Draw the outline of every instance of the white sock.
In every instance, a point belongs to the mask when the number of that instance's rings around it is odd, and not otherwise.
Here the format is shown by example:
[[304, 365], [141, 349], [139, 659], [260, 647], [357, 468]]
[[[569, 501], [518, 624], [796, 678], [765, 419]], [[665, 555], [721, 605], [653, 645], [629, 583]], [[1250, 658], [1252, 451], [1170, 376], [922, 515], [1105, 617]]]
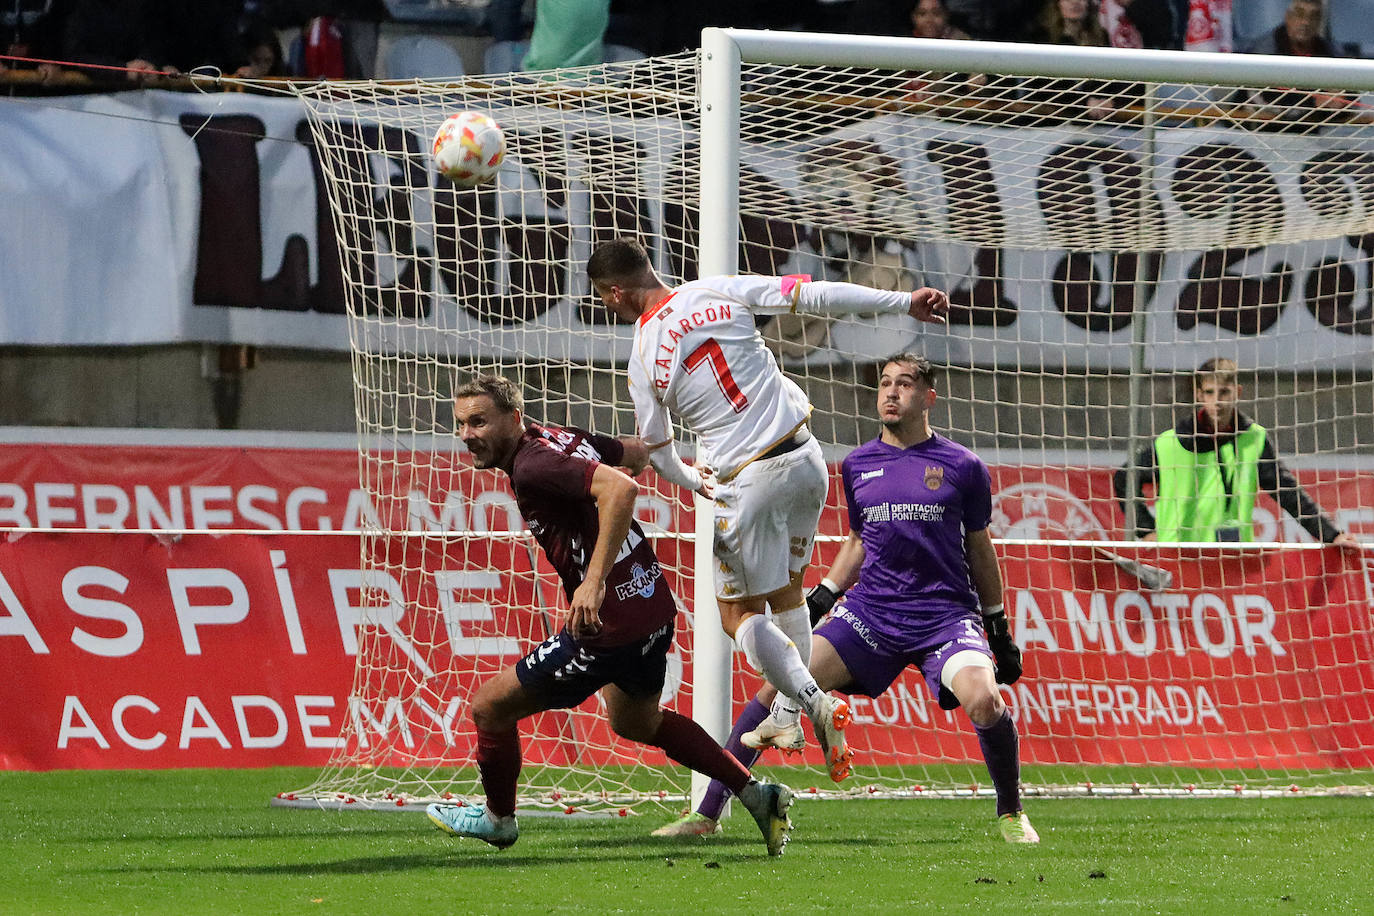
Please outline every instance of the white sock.
[[822, 694], [801, 658], [795, 645], [781, 629], [762, 614], [749, 616], [736, 630], [736, 640], [753, 666], [784, 695], [798, 703], [812, 715], [818, 714], [816, 707]]
[[[798, 607], [774, 613], [772, 619], [775, 625], [792, 640], [804, 665], [809, 665], [811, 650], [811, 635], [810, 616], [808, 607], [804, 603]], [[777, 724], [787, 726], [796, 723], [800, 717], [800, 707], [780, 692], [771, 705], [770, 715]]]

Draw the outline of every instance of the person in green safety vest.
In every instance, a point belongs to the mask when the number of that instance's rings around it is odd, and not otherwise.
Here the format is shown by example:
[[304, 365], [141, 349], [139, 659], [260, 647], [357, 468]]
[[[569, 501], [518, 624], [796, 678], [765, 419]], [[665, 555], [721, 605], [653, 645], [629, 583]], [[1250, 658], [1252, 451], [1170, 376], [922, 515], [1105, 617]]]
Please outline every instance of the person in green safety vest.
[[[1253, 515], [1257, 493], [1266, 491], [1319, 542], [1341, 545], [1357, 545], [1353, 536], [1336, 528], [1278, 458], [1266, 429], [1236, 410], [1241, 388], [1237, 382], [1238, 364], [1227, 358], [1210, 358], [1194, 374], [1196, 413], [1162, 434], [1135, 456], [1133, 463], [1139, 470], [1134, 498], [1137, 502], [1137, 537], [1164, 542], [1248, 542], [1254, 540]], [[1125, 512], [1128, 503], [1129, 463], [1116, 471], [1113, 480], [1115, 494]], [[1149, 513], [1143, 500], [1146, 485], [1155, 487], [1154, 514]]]

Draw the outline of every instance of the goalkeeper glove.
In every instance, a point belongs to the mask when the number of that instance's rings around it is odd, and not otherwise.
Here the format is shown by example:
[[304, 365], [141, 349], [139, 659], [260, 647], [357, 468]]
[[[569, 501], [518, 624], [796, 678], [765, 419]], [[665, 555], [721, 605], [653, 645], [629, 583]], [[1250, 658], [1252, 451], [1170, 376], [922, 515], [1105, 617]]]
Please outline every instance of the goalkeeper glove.
[[983, 611], [982, 618], [989, 646], [993, 654], [996, 668], [996, 682], [1004, 684], [1014, 684], [1021, 676], [1023, 671], [1021, 653], [1019, 648], [1011, 637], [1008, 621], [1004, 612], [1003, 606], [999, 604]]
[[835, 583], [828, 579], [823, 579], [821, 583], [811, 589], [806, 596], [806, 602], [808, 607], [811, 625], [813, 629], [817, 624], [833, 607], [837, 601], [844, 593]]

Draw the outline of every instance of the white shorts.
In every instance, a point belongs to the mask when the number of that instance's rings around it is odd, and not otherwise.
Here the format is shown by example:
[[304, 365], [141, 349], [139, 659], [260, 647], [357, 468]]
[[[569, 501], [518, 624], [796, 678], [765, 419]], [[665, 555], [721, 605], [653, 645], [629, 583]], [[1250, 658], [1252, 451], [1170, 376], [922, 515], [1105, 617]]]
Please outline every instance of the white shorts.
[[791, 577], [809, 565], [817, 528], [828, 490], [828, 473], [818, 442], [813, 438], [795, 450], [773, 458], [753, 461], [729, 482], [718, 484], [715, 491], [715, 589], [718, 598], [736, 601], [769, 594], [787, 586]]

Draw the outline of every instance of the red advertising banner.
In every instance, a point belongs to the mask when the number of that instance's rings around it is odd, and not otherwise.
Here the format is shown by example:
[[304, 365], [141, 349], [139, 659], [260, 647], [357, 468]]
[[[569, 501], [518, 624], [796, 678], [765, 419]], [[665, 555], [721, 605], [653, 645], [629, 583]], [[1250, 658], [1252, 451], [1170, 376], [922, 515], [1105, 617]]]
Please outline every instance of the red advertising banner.
[[149, 535], [35, 533], [0, 540], [0, 658], [8, 675], [0, 711], [0, 765], [13, 769], [238, 766], [323, 763], [336, 743], [345, 714], [357, 642], [358, 538], [350, 536], [189, 536], [178, 539]]
[[[1018, 721], [1026, 764], [1195, 766], [1201, 768], [1366, 768], [1374, 766], [1374, 640], [1371, 636], [1370, 572], [1356, 555], [1337, 549], [1224, 551], [1177, 547], [1141, 548], [1133, 556], [1173, 577], [1169, 587], [1151, 591], [1104, 552], [1091, 547], [1002, 545], [999, 551], [1007, 587], [1007, 610], [1026, 662], [1023, 679], [1001, 690]], [[980, 760], [978, 746], [962, 713], [940, 711], [917, 671], [909, 669], [882, 698], [852, 700], [858, 741], [872, 748], [868, 762]]]
[[[219, 533], [16, 532], [0, 539], [0, 661], [8, 675], [0, 692], [0, 767], [14, 769], [303, 765], [324, 764], [346, 730], [377, 763], [464, 758], [471, 730], [462, 696], [548, 635], [564, 605], [560, 590], [520, 526], [503, 479], [472, 472], [458, 454], [464, 488], [389, 495], [387, 513], [404, 512], [413, 535], [392, 538], [364, 574], [359, 535], [337, 533], [377, 510], [356, 485], [358, 455], [342, 450], [0, 445], [0, 527], [222, 529]], [[1001, 544], [1008, 610], [1026, 658], [1026, 676], [1003, 693], [1020, 721], [1026, 763], [1321, 767], [1374, 767], [1374, 646], [1371, 642], [1371, 583], [1361, 555], [1332, 548], [1209, 550], [1137, 544], [1124, 557], [1087, 546], [1023, 545]], [[1117, 528], [1107, 468], [1017, 468], [995, 467], [997, 537], [1106, 539]], [[939, 711], [918, 674], [909, 670], [881, 699], [854, 699], [855, 740], [871, 763], [977, 760], [977, 745], [962, 713]], [[602, 722], [585, 735], [554, 722], [526, 742], [529, 761], [553, 763], [615, 744]], [[1305, 481], [1327, 506], [1374, 505], [1365, 479], [1307, 471]], [[655, 541], [672, 586], [690, 607], [691, 544], [669, 537]], [[691, 530], [680, 503], [648, 492], [639, 516], [665, 530]], [[1133, 558], [1161, 569], [1173, 581], [1151, 585], [1125, 569]], [[380, 661], [365, 692], [353, 687], [359, 651]], [[690, 680], [690, 655], [680, 647], [670, 665], [670, 686]], [[752, 693], [758, 678], [740, 670], [735, 695]], [[1367, 539], [1373, 532], [1349, 513], [1343, 524]], [[487, 537], [435, 538], [430, 531], [484, 532]], [[842, 532], [840, 512], [827, 512], [824, 532]], [[838, 545], [826, 540], [817, 559], [822, 568]], [[691, 644], [682, 620], [678, 647]]]

